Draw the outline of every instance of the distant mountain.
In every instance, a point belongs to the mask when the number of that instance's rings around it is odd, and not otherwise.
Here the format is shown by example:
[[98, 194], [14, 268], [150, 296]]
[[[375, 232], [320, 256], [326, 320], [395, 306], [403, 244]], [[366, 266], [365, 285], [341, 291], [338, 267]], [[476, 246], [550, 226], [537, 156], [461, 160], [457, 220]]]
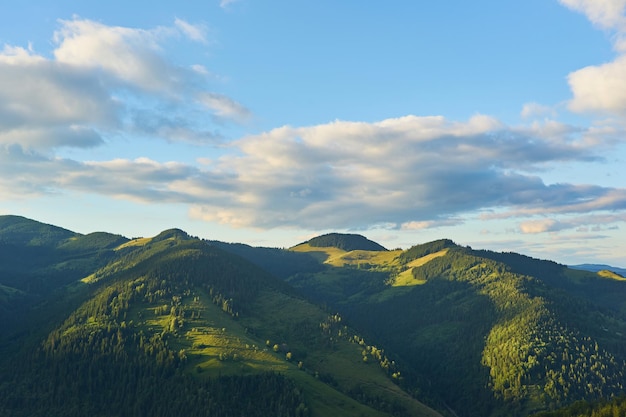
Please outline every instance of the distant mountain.
[[301, 245], [306, 244], [312, 247], [333, 247], [347, 251], [359, 250], [372, 251], [386, 251], [387, 249], [377, 243], [370, 240], [361, 235], [353, 234], [331, 233], [319, 236], [302, 243]]
[[611, 271], [619, 274], [626, 277], [626, 268], [621, 268], [603, 264], [581, 264], [577, 265], [570, 265], [569, 267], [574, 269], [583, 270], [594, 272], [598, 272], [604, 270]]
[[78, 235], [68, 230], [59, 227], [41, 223], [21, 216], [5, 215], [0, 217], [0, 244], [6, 244], [18, 246], [55, 246], [68, 239]]

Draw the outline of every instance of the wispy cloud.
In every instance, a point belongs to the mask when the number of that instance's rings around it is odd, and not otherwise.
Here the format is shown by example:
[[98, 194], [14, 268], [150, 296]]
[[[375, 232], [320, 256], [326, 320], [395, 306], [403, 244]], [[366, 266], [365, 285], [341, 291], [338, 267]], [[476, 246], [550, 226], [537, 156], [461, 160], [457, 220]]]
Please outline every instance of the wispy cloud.
[[228, 6], [229, 6], [239, 1], [240, 0], [221, 0], [220, 3], [220, 7], [223, 8], [228, 8]]
[[526, 119], [536, 117], [549, 117], [553, 118], [556, 117], [556, 113], [555, 109], [549, 106], [544, 105], [537, 103], [532, 102], [524, 104], [521, 112], [521, 116]]
[[186, 36], [190, 39], [199, 42], [204, 43], [208, 43], [207, 34], [207, 29], [205, 25], [195, 25], [188, 22], [184, 20], [177, 18], [174, 23], [177, 28]]
[[201, 93], [198, 98], [199, 102], [207, 108], [213, 110], [218, 118], [237, 121], [238, 122], [243, 123], [251, 119], [252, 114], [251, 111], [241, 104], [229, 97], [216, 93]]

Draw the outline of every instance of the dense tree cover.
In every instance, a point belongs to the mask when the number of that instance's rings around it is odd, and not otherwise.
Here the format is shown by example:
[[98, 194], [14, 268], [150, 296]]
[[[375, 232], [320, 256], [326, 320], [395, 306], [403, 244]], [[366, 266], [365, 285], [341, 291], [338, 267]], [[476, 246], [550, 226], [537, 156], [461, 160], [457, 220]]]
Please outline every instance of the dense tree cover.
[[[603, 398], [623, 391], [622, 383], [625, 369], [624, 350], [615, 331], [623, 326], [623, 319], [596, 309], [590, 304], [534, 277], [512, 272], [512, 267], [488, 258], [477, 256], [469, 248], [452, 248], [446, 256], [434, 259], [413, 271], [414, 276], [427, 283], [407, 291], [388, 289], [389, 296], [370, 303], [333, 303], [357, 328], [366, 329], [368, 334], [385, 345], [410, 365], [405, 377], [421, 395], [425, 395], [442, 409], [449, 407], [459, 416], [487, 415], [507, 410], [508, 415], [523, 415], [534, 408], [558, 407], [579, 399]], [[445, 247], [449, 241], [441, 241], [415, 250], [409, 259], [420, 257]], [[319, 298], [324, 289], [317, 287], [315, 292]]]
[[144, 363], [139, 356], [132, 356], [123, 361], [110, 356], [99, 356], [88, 360], [72, 357], [55, 360], [35, 360], [27, 376], [19, 374], [0, 385], [0, 415], [17, 417], [58, 416], [123, 416], [128, 417], [159, 416], [257, 416], [262, 417], [270, 415], [289, 417], [309, 415], [301, 393], [291, 381], [280, 375], [269, 373], [246, 376], [228, 376], [198, 380], [192, 377], [170, 372], [168, 366], [162, 367]]
[[[205, 245], [194, 241], [179, 242], [166, 253], [162, 253], [160, 243], [170, 238], [164, 237], [154, 250], [143, 248], [125, 256], [131, 269], [113, 268], [102, 275], [100, 290], [71, 314], [62, 325], [52, 332], [36, 351], [20, 363], [6, 363], [1, 373], [12, 376], [0, 382], [0, 415], [23, 416], [61, 415], [66, 416], [146, 416], [267, 416], [307, 416], [308, 410], [303, 395], [292, 382], [280, 375], [266, 373], [250, 376], [207, 378], [194, 378], [183, 373], [187, 357], [184, 350], [173, 348], [170, 342], [186, 319], [196, 313], [182, 308], [181, 297], [193, 297], [193, 291], [207, 291], [227, 314], [236, 315], [259, 290], [264, 281], [251, 274], [251, 266], [243, 262], [233, 263]], [[133, 322], [130, 311], [135, 311], [135, 318], [141, 318], [146, 306], [152, 306], [156, 315], [168, 315], [170, 325], [160, 331], [152, 330]], [[162, 255], [155, 259], [156, 251]]]
[[385, 289], [385, 282], [388, 278], [388, 273], [377, 271], [363, 270], [348, 268], [339, 268], [327, 267], [318, 273], [305, 272], [296, 274], [288, 278], [286, 281], [295, 288], [300, 289], [314, 302], [325, 304], [331, 304], [348, 302], [353, 303], [359, 300], [365, 301], [369, 297]]
[[325, 267], [319, 261], [309, 254], [284, 250], [276, 248], [252, 247], [248, 245], [236, 243], [227, 243], [216, 241], [207, 241], [210, 245], [218, 247], [223, 250], [241, 256], [275, 276], [284, 279], [298, 273], [310, 273], [322, 271]]
[[70, 238], [78, 235], [78, 234], [62, 228], [37, 222], [20, 216], [4, 215], [0, 217], [0, 243], [8, 243], [18, 246], [42, 246], [53, 247]]
[[388, 250], [379, 244], [368, 239], [361, 235], [353, 234], [330, 233], [316, 237], [304, 243], [308, 243], [311, 247], [335, 247], [347, 251], [359, 250], [376, 251], [384, 251]]
[[610, 401], [604, 400], [593, 402], [582, 400], [576, 402], [571, 405], [558, 410], [541, 412], [533, 415], [532, 417], [621, 417], [626, 416], [626, 397], [622, 395], [622, 396], [613, 398]]

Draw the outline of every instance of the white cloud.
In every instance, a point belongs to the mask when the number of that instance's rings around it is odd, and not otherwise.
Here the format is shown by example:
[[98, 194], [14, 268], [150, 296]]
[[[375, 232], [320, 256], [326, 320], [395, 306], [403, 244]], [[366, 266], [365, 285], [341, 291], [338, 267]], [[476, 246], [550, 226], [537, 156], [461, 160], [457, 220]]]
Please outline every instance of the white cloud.
[[553, 219], [544, 219], [540, 220], [533, 220], [520, 223], [519, 227], [522, 233], [527, 234], [534, 234], [547, 232], [554, 231], [559, 229], [559, 223]]
[[606, 63], [586, 67], [573, 72], [568, 75], [568, 80], [573, 96], [568, 106], [571, 111], [578, 112], [606, 113], [622, 115], [626, 114], [626, 18], [625, 14], [626, 0], [559, 0], [561, 4], [571, 9], [582, 13], [596, 26], [613, 33], [613, 45], [618, 55], [613, 61]]
[[[0, 195], [6, 195], [75, 191], [99, 194], [137, 201], [188, 204], [191, 216], [237, 227], [295, 227], [319, 230], [360, 228], [386, 224], [405, 230], [415, 230], [461, 224], [469, 216], [482, 212], [485, 219], [530, 218], [519, 227], [522, 232], [531, 233], [598, 224], [600, 214], [611, 210], [626, 211], [626, 190], [568, 184], [547, 185], [537, 176], [520, 173], [537, 165], [572, 160], [586, 160], [593, 149], [570, 138], [571, 129], [562, 126], [526, 129], [510, 128], [485, 118], [456, 122], [440, 117], [408, 116], [374, 123], [336, 121], [328, 124], [296, 128], [287, 126], [244, 138], [232, 144], [230, 153], [199, 168], [178, 162], [163, 163], [146, 159], [81, 162], [41, 155], [18, 146], [0, 147]], [[536, 216], [550, 216], [556, 223], [535, 220]], [[575, 222], [564, 217], [581, 214]]]
[[[207, 126], [212, 117], [229, 118], [241, 121], [252, 115], [245, 107], [228, 97], [211, 93], [206, 86], [208, 70], [201, 65], [179, 66], [169, 61], [163, 46], [165, 40], [184, 34], [188, 39], [206, 41], [203, 27], [177, 19], [172, 27], [159, 27], [149, 30], [111, 26], [85, 19], [59, 20], [60, 27], [54, 34], [54, 48], [51, 58], [37, 53], [31, 48], [6, 45], [0, 51], [0, 145], [18, 144], [26, 149], [45, 151], [61, 147], [92, 147], [104, 143], [106, 137], [128, 132], [138, 133], [170, 141], [182, 141], [197, 144], [213, 143], [221, 137]], [[198, 97], [212, 97], [212, 107], [198, 101]]]
[[574, 98], [569, 102], [569, 107], [572, 111], [579, 112], [608, 112], [620, 114], [626, 113], [626, 55], [621, 55], [613, 61], [599, 66], [589, 66], [569, 74], [568, 79]]
[[626, 222], [626, 214], [622, 213], [618, 214], [608, 212], [602, 213], [601, 209], [598, 214], [590, 214], [561, 216], [560, 220], [549, 218], [536, 219], [520, 222], [519, 227], [521, 232], [525, 234], [536, 234], [550, 232], [557, 232], [565, 230], [575, 230], [581, 233], [586, 233], [590, 230], [594, 232], [598, 232], [606, 230], [614, 230], [617, 228], [616, 224]]
[[99, 69], [121, 81], [130, 87], [162, 92], [174, 92], [179, 86], [179, 74], [180, 69], [168, 63], [161, 54], [161, 48], [159, 42], [162, 31], [158, 30], [146, 30], [122, 27], [113, 27], [89, 20], [76, 19], [72, 20], [60, 20], [61, 28], [55, 33], [54, 37], [57, 47], [54, 52], [54, 56], [57, 62], [82, 68]]
[[524, 104], [521, 112], [521, 116], [526, 119], [536, 117], [548, 117], [546, 116], [555, 117], [557, 112], [552, 107], [544, 105], [537, 103], [532, 102]]
[[251, 111], [241, 104], [228, 97], [221, 94], [213, 93], [201, 93], [198, 99], [206, 108], [213, 110], [218, 118], [233, 120], [241, 123], [245, 122], [251, 118]]
[[588, 19], [594, 24], [604, 29], [615, 29], [622, 30], [626, 29], [626, 20], [624, 16], [624, 10], [626, 7], [626, 0], [559, 0], [560, 3], [571, 9], [579, 12], [585, 14]]
[[187, 22], [181, 19], [176, 18], [174, 23], [177, 28], [190, 39], [199, 42], [203, 43], [207, 43], [207, 30], [205, 26], [201, 25], [194, 25]]

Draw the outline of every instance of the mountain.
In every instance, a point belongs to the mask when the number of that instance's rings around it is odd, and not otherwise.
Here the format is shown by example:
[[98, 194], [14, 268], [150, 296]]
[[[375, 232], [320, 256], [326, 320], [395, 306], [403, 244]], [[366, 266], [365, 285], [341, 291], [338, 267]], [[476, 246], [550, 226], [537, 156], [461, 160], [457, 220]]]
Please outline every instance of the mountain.
[[[77, 255], [82, 267], [87, 253], [106, 252], [106, 263], [93, 262], [93, 270], [84, 270], [81, 278], [68, 283], [56, 281], [55, 295], [48, 297], [26, 284], [27, 291], [35, 291], [39, 302], [27, 307], [14, 302], [9, 307], [23, 327], [34, 323], [23, 315], [36, 316], [37, 325], [28, 336], [1, 334], [4, 354], [0, 372], [5, 376], [0, 382], [0, 415], [23, 416], [52, 415], [77, 416], [144, 415], [279, 416], [441, 416], [401, 389], [399, 371], [379, 349], [341, 321], [341, 316], [329, 313], [302, 298], [288, 284], [247, 261], [173, 228], [152, 238], [124, 239], [115, 247], [107, 236], [67, 234], [50, 242], [51, 253], [45, 253], [35, 272], [45, 278], [47, 264], [53, 273], [60, 260], [69, 261], [66, 252]], [[72, 302], [59, 304], [53, 300], [61, 295]], [[26, 269], [22, 278], [27, 281], [32, 270]], [[47, 225], [29, 224], [47, 230]]]
[[578, 265], [570, 265], [569, 267], [573, 269], [583, 270], [588, 271], [595, 272], [599, 272], [603, 270], [610, 271], [618, 274], [622, 276], [622, 277], [626, 277], [626, 269], [612, 266], [604, 264], [580, 264]]
[[323, 235], [311, 239], [297, 246], [308, 245], [311, 247], [333, 247], [347, 251], [357, 250], [376, 251], [386, 251], [387, 249], [377, 243], [370, 240], [361, 235], [353, 234], [330, 233]]
[[336, 247], [315, 248], [309, 245], [297, 245], [292, 251], [309, 253], [325, 266], [323, 271], [292, 275], [287, 281], [313, 301], [327, 305], [340, 312], [346, 321], [383, 346], [406, 368], [405, 380], [419, 397], [442, 411], [461, 416], [529, 415], [536, 411], [562, 406], [578, 400], [609, 398], [624, 392], [622, 381], [626, 368], [623, 336], [626, 332], [626, 283], [595, 273], [571, 269], [551, 261], [536, 259], [514, 253], [500, 253], [460, 247], [447, 238], [401, 250], [383, 252], [349, 251]]
[[0, 319], [4, 324], [0, 343], [0, 415], [22, 416], [197, 415], [228, 416], [488, 416], [574, 415], [572, 410], [620, 409], [624, 402], [607, 402], [626, 393], [623, 384], [626, 367], [626, 281], [613, 271], [590, 272], [510, 252], [501, 253], [460, 246], [448, 238], [390, 251], [360, 235], [327, 234], [287, 249], [257, 248], [242, 244], [200, 240], [179, 229], [169, 229], [151, 238], [130, 239], [102, 232], [85, 235], [15, 216], [0, 216]]

